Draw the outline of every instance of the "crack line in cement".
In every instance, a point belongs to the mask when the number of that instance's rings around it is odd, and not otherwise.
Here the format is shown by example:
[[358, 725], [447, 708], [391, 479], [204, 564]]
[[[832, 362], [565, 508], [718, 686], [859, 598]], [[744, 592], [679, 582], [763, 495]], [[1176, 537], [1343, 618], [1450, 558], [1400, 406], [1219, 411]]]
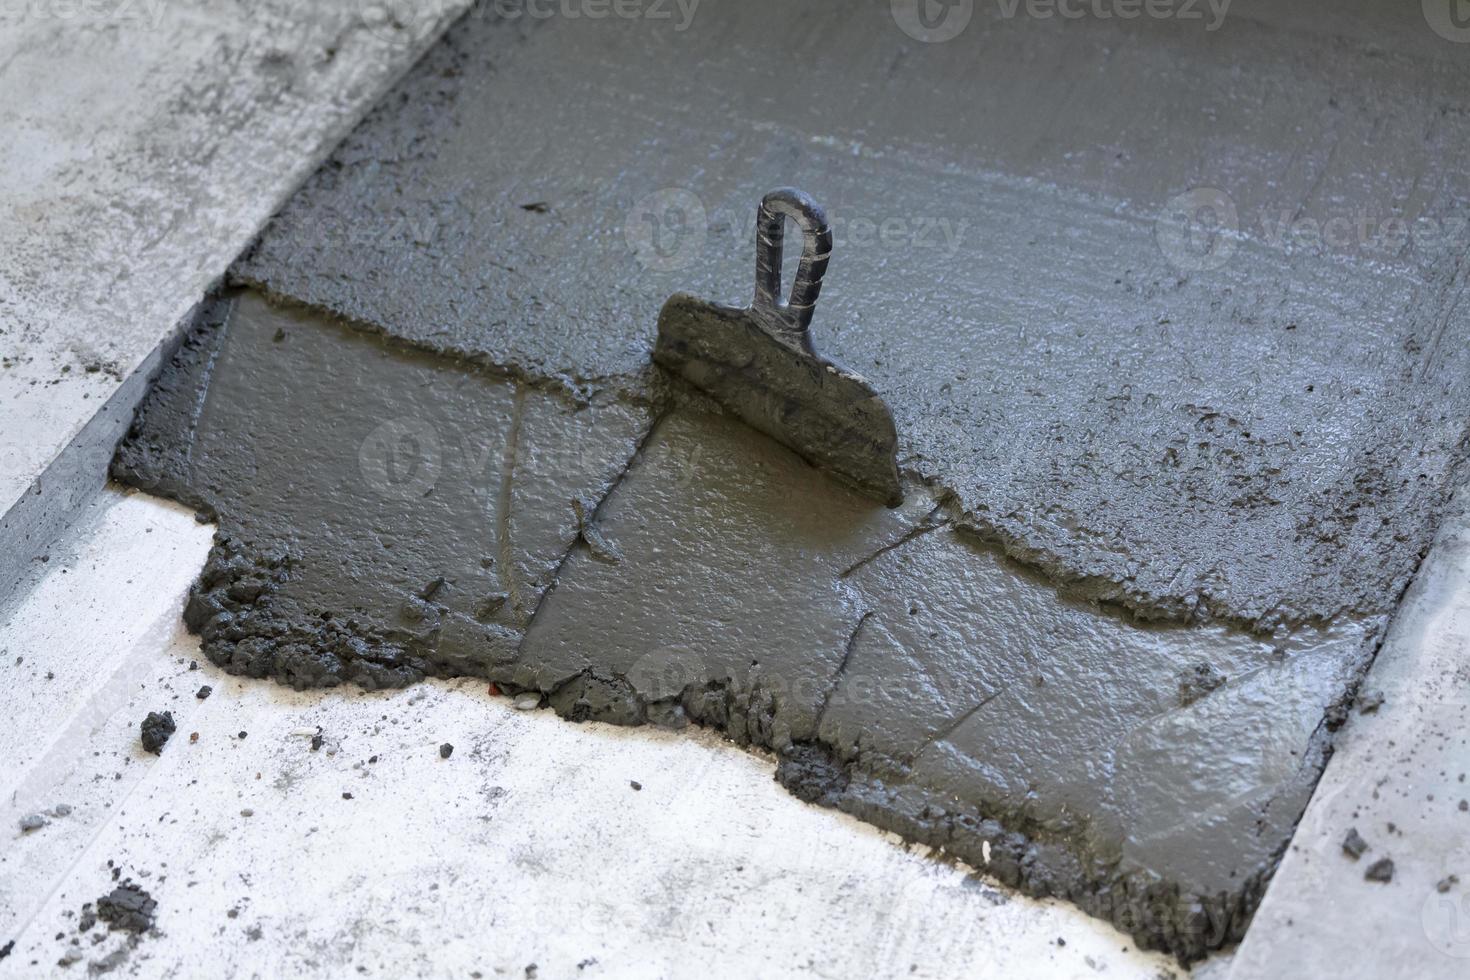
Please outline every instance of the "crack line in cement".
[[1452, 293], [1452, 298], [1439, 321], [1434, 337], [1419, 376], [1419, 380], [1423, 381], [1429, 376], [1443, 338], [1464, 295], [1465, 289], [1464, 283], [1456, 280], [1463, 280], [1464, 261], [1457, 261], [1446, 290]]
[[839, 685], [844, 674], [848, 667], [856, 646], [858, 638], [867, 621], [875, 614], [872, 609], [863, 611], [845, 645], [842, 658], [823, 696], [813, 727], [814, 732], [820, 737], [820, 727], [831, 698]]
[[518, 622], [524, 631], [528, 622], [514, 574], [511, 538], [511, 522], [514, 476], [526, 398], [526, 387], [517, 381], [514, 392], [512, 421], [506, 439], [497, 505], [497, 533], [501, 583], [509, 598]]
[[839, 574], [839, 579], [846, 579], [863, 567], [885, 554], [903, 546], [911, 541], [928, 533], [951, 525], [954, 521], [948, 518], [938, 523], [933, 523], [933, 519], [945, 505], [941, 503], [933, 508], [918, 525], [908, 531], [896, 540], [881, 547], [872, 553], [860, 559], [848, 567]]
[[[638, 460], [656, 433], [672, 413], [669, 408], [657, 415], [638, 441], [621, 470], [617, 474], [606, 492], [596, 503], [588, 517], [589, 522], [596, 519], [607, 501], [613, 496]], [[558, 561], [547, 588], [543, 590], [535, 608], [531, 612], [523, 628], [522, 645], [526, 641], [537, 614], [559, 583], [566, 564], [582, 539], [580, 532], [574, 531], [572, 539]]]
[[947, 740], [953, 735], [978, 712], [1006, 691], [1009, 687], [1004, 687], [992, 694], [984, 698], [965, 713], [944, 731], [932, 737], [918, 750], [911, 756], [911, 763], [919, 758], [926, 751], [934, 745]]

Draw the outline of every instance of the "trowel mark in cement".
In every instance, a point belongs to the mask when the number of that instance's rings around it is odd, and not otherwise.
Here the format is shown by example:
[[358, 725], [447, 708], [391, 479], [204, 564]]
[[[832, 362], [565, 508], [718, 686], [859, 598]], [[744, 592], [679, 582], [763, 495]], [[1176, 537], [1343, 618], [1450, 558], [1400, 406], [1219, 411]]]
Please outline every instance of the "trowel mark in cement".
[[[427, 674], [466, 674], [541, 693], [566, 718], [678, 726], [691, 719], [780, 754], [778, 776], [793, 792], [942, 848], [1033, 894], [1062, 896], [1186, 960], [1239, 937], [1322, 765], [1325, 717], [1356, 675], [1378, 621], [1268, 640], [1224, 628], [1151, 628], [1069, 599], [957, 528], [949, 504], [910, 486], [908, 504], [894, 512], [841, 489], [769, 439], [692, 401], [665, 412], [617, 402], [580, 407], [554, 392], [245, 294], [216, 308], [165, 371], [118, 456], [117, 475], [217, 513], [221, 528], [212, 557], [185, 613], [211, 659], [230, 670], [305, 687], [350, 681], [370, 687], [406, 684]], [[1199, 697], [1182, 694], [1203, 662], [1226, 680]], [[500, 572], [508, 548], [519, 602]]]

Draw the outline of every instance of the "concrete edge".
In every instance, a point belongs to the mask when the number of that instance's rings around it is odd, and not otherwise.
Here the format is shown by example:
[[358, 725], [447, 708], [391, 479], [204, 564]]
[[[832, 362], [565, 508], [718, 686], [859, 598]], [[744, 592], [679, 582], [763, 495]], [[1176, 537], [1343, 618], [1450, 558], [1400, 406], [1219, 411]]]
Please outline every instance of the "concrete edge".
[[17, 605], [46, 571], [47, 550], [95, 500], [106, 483], [113, 452], [131, 424], [135, 412], [166, 359], [171, 356], [208, 298], [222, 289], [235, 262], [253, 247], [269, 222], [393, 88], [426, 55], [465, 11], [456, 11], [418, 39], [414, 52], [364, 96], [357, 110], [322, 132], [320, 143], [300, 171], [300, 178], [282, 191], [259, 226], [242, 230], [241, 245], [231, 260], [194, 301], [186, 314], [168, 327], [148, 355], [140, 361], [86, 423], [29, 484], [25, 493], [0, 515], [0, 613]]
[[[202, 297], [168, 332], [27, 489], [26, 493], [0, 518], [0, 612], [13, 608], [45, 574], [51, 546], [67, 531], [105, 487], [114, 450], [133, 422], [134, 414], [167, 358], [172, 355], [207, 300]], [[217, 282], [206, 293], [206, 297], [220, 288]]]

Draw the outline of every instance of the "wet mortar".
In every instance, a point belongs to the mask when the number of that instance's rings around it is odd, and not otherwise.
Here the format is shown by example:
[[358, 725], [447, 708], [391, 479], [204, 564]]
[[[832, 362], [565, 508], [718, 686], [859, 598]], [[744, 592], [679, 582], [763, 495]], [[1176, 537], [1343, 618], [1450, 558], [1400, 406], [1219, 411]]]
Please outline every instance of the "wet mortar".
[[[675, 291], [742, 306], [753, 291], [755, 206], [772, 187], [801, 186], [825, 206], [834, 228], [833, 258], [812, 328], [817, 349], [867, 375], [892, 408], [909, 477], [952, 490], [974, 530], [1056, 578], [1154, 620], [1216, 618], [1265, 629], [1390, 610], [1424, 552], [1462, 456], [1470, 394], [1463, 253], [1470, 186], [1441, 165], [1470, 151], [1465, 69], [1273, 29], [1270, 8], [1247, 4], [1208, 42], [1159, 22], [994, 20], [979, 15], [955, 42], [922, 45], [895, 27], [888, 3], [707, 2], [684, 32], [643, 20], [501, 22], [484, 9], [458, 26], [286, 206], [235, 275], [258, 287], [577, 393], [647, 393], [658, 310]], [[1272, 243], [1261, 225], [1298, 216], [1316, 220], [1389, 210], [1446, 232], [1403, 249], [1316, 250]], [[1190, 269], [1194, 255], [1169, 251], [1170, 196], [1200, 185], [1228, 192], [1244, 234], [1218, 268]], [[1402, 127], [1413, 133], [1373, 140], [1371, 156], [1343, 154], [1344, 134]]]
[[1186, 960], [1239, 937], [1326, 757], [1328, 724], [1365, 662], [1379, 622], [1261, 636], [1223, 625], [1184, 627], [1150, 624], [1068, 593], [967, 530], [952, 496], [910, 484], [905, 506], [890, 510], [844, 488], [693, 393], [670, 389], [653, 406], [592, 405], [373, 333], [247, 293], [224, 297], [201, 320], [149, 395], [114, 466], [117, 476], [218, 516], [216, 546], [184, 612], [209, 658], [229, 671], [305, 687], [351, 683], [371, 688], [403, 686], [426, 676], [474, 675], [575, 721], [716, 727], [738, 742], [776, 751], [779, 779], [791, 792], [932, 845], [1034, 895], [1064, 897]]
[[[1363, 256], [1263, 242], [1253, 218], [1274, 208], [1320, 216], [1371, 197], [1382, 173], [1421, 173], [1470, 144], [1469, 116], [1435, 108], [1464, 98], [1463, 73], [1434, 60], [1281, 29], [1263, 8], [1201, 46], [1158, 24], [975, 22], [963, 42], [923, 46], [895, 30], [887, 6], [709, 2], [687, 31], [613, 21], [503, 24], [484, 10], [456, 27], [295, 197], [234, 274], [257, 292], [230, 293], [208, 312], [160, 379], [119, 453], [115, 474], [219, 520], [217, 544], [185, 615], [216, 664], [295, 685], [402, 686], [427, 675], [476, 675], [575, 720], [710, 726], [779, 754], [778, 778], [795, 794], [936, 846], [1032, 894], [1064, 897], [1186, 961], [1239, 939], [1314, 784], [1353, 689], [1424, 550], [1465, 455], [1465, 273], [1451, 243]], [[890, 511], [836, 487], [784, 450], [668, 384], [648, 362], [659, 305], [676, 289], [743, 304], [751, 284], [753, 208], [765, 190], [788, 183], [809, 189], [837, 220], [837, 246], [813, 329], [819, 347], [864, 372], [894, 408], [907, 501]], [[1229, 190], [1245, 225], [1225, 265], [1188, 270], [1158, 242], [1166, 198], [1209, 183]], [[1322, 143], [1402, 117], [1419, 136], [1300, 175], [1272, 162], [1316, 159]], [[1414, 201], [1420, 217], [1443, 221], [1465, 213], [1470, 189], [1449, 177]], [[1238, 134], [1200, 173], [1199, 152], [1224, 126]], [[1155, 83], [1187, 57], [1186, 92]], [[1245, 62], [1257, 81], [1247, 93], [1232, 83]], [[1107, 92], [1084, 80], [1107, 66]]]

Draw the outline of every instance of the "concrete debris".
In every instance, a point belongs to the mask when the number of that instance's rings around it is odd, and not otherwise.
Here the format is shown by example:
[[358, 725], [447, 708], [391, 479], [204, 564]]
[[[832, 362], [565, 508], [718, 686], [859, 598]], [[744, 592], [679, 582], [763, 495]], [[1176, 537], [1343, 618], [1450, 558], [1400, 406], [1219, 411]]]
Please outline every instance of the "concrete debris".
[[1365, 872], [1365, 880], [1383, 883], [1391, 882], [1395, 869], [1393, 860], [1387, 858], [1382, 858], [1370, 865]]
[[158, 756], [176, 729], [176, 724], [170, 711], [150, 712], [141, 724], [141, 742], [144, 750]]

